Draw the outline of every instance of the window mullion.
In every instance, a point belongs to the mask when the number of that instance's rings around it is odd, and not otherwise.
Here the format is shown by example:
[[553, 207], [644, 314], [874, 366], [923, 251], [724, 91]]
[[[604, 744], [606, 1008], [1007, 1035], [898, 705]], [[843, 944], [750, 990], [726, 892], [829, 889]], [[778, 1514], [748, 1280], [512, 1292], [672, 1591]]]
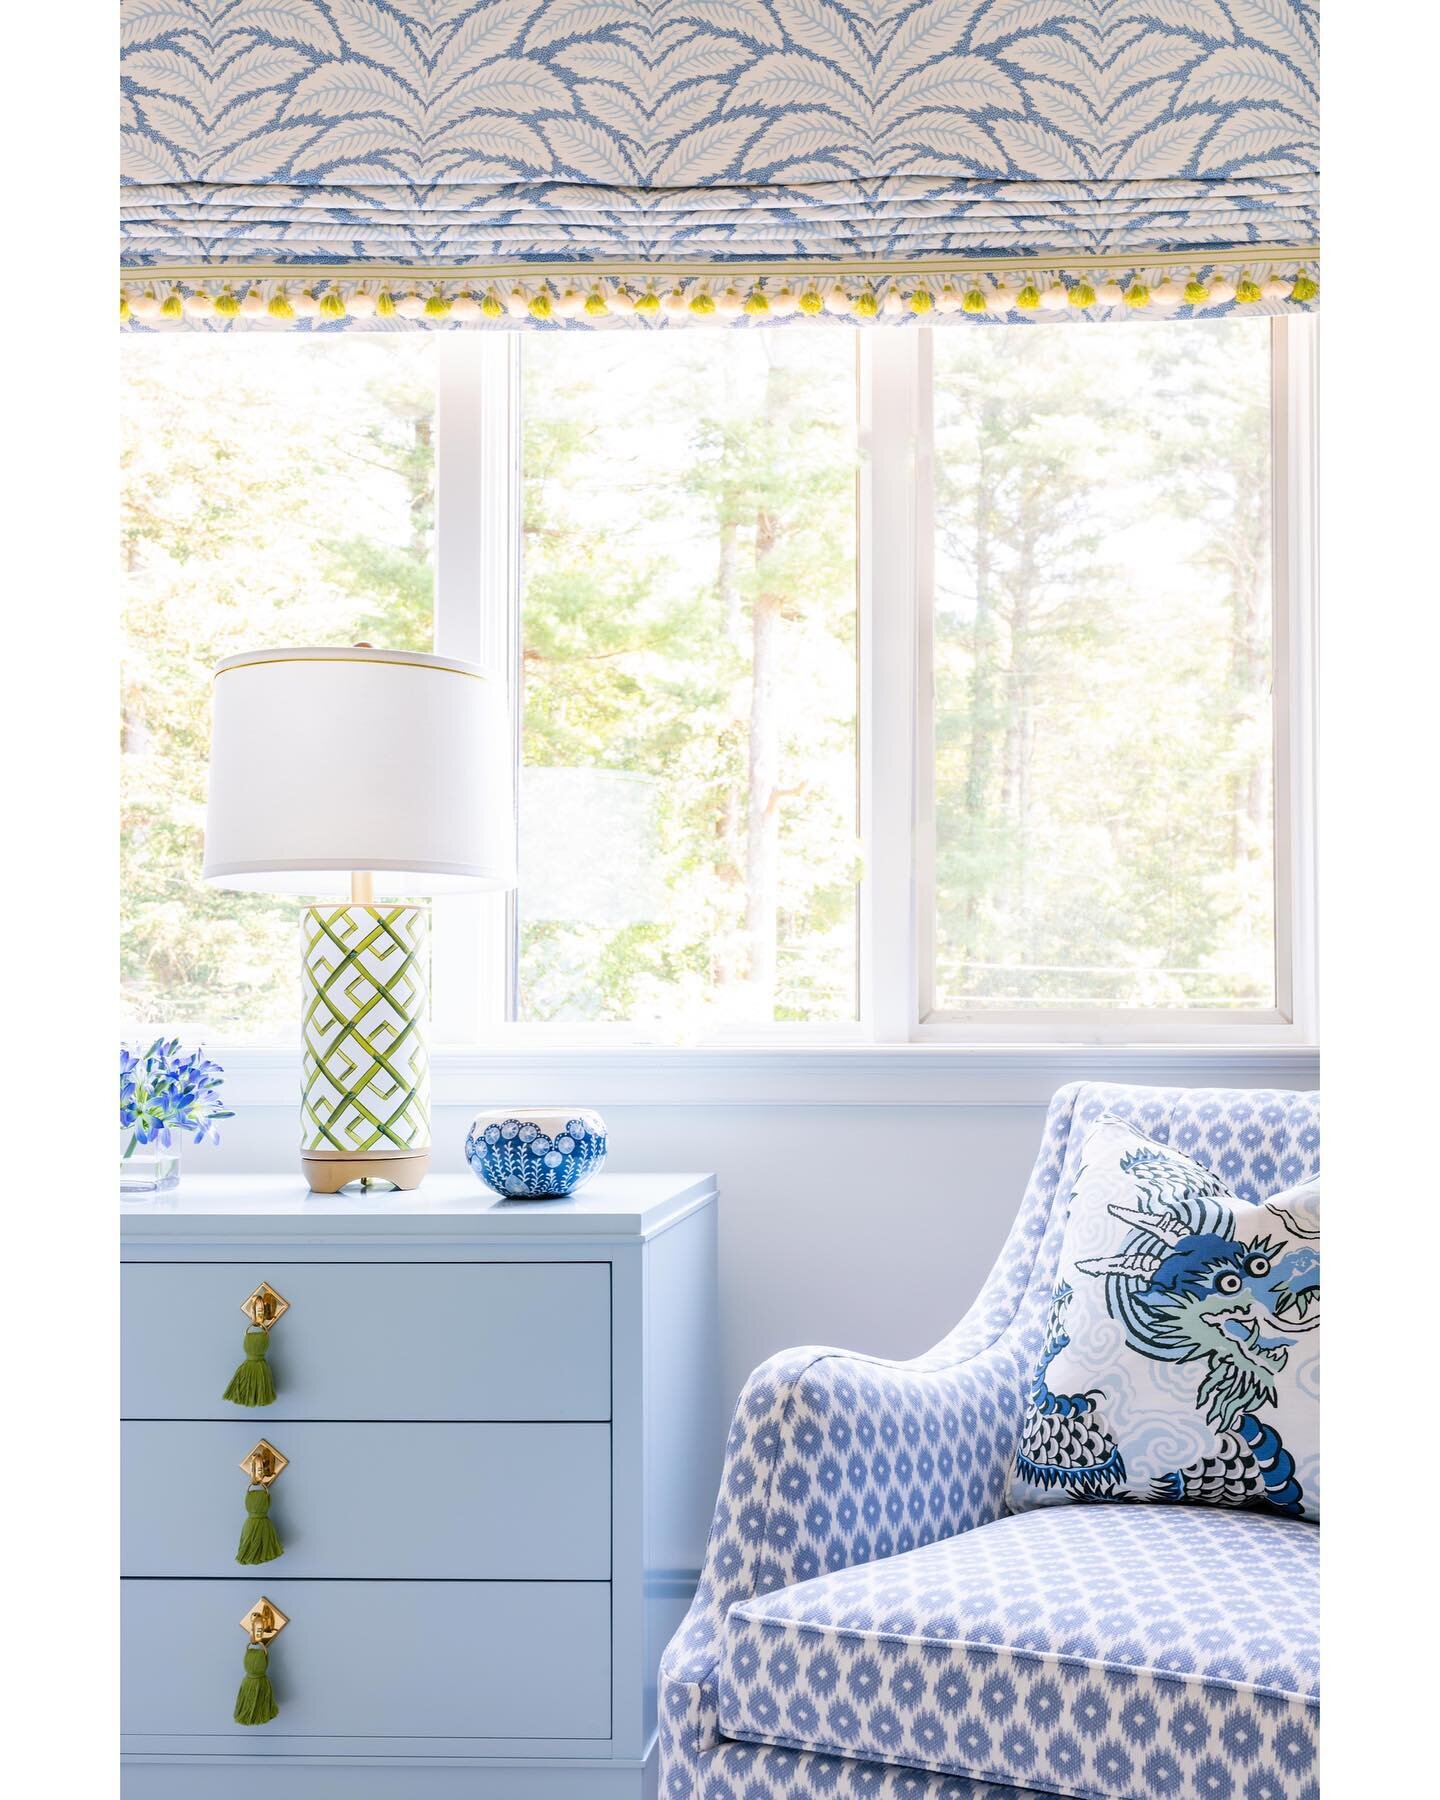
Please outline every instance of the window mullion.
[[[519, 340], [513, 333], [484, 337], [455, 332], [437, 341], [435, 649], [503, 674], [510, 697], [514, 728], [515, 663], [518, 639], [520, 492], [519, 445]], [[437, 899], [434, 910], [434, 1036], [436, 1043], [468, 1044], [500, 1024], [511, 1014], [514, 919], [512, 895], [486, 895]], [[512, 770], [518, 770], [518, 728], [511, 731]]]
[[1304, 1041], [1314, 1041], [1318, 1027], [1316, 986], [1317, 942], [1315, 809], [1316, 697], [1316, 337], [1314, 320], [1283, 316], [1272, 321], [1272, 559], [1275, 631], [1274, 728], [1277, 1006]]
[[866, 867], [861, 899], [861, 1016], [871, 1036], [880, 1041], [907, 1041], [920, 1016], [915, 893], [916, 856], [917, 620], [929, 576], [931, 526], [929, 332], [916, 329], [868, 333], [860, 341], [860, 479], [859, 514], [862, 828]]

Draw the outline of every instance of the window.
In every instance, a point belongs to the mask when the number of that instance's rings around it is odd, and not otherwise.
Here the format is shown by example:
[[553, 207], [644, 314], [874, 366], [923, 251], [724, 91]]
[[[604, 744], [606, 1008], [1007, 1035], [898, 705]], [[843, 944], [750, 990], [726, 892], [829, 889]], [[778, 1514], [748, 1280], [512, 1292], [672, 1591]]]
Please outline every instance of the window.
[[520, 885], [516, 895], [436, 902], [436, 1042], [737, 1039], [1304, 1040], [1311, 1036], [1311, 325], [1305, 320], [945, 329], [244, 335], [125, 341], [122, 1003], [129, 1030], [173, 1024], [213, 1042], [294, 1041], [297, 925], [292, 904], [200, 884], [209, 671], [223, 655], [268, 642], [371, 641], [436, 649], [509, 668], [514, 698]]
[[211, 671], [227, 655], [263, 645], [371, 641], [427, 650], [433, 641], [435, 343], [424, 335], [342, 338], [193, 336], [128, 344], [122, 362], [121, 1015], [139, 1027], [171, 1023], [227, 1040], [294, 1036], [299, 1011], [298, 912], [289, 900], [209, 888], [201, 879]]
[[857, 1000], [855, 340], [834, 332], [681, 333], [661, 338], [629, 333], [601, 337], [561, 336], [524, 355], [520, 842], [518, 1018], [631, 1021], [664, 1030], [855, 1019]]
[[931, 619], [933, 839], [928, 848], [933, 894], [933, 1017], [1022, 1009], [1273, 1009], [1275, 999], [1269, 323], [1241, 319], [1166, 329], [943, 332], [934, 342], [935, 576]]

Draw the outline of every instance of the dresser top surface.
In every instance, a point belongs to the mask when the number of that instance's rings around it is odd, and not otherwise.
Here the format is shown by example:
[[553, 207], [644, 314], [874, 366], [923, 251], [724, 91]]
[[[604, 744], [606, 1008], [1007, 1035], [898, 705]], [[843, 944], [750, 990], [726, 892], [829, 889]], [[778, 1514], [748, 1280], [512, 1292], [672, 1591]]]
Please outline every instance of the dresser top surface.
[[300, 1174], [252, 1174], [183, 1176], [178, 1188], [162, 1195], [121, 1199], [121, 1241], [133, 1243], [176, 1237], [234, 1236], [259, 1227], [265, 1238], [283, 1238], [354, 1225], [370, 1234], [412, 1238], [437, 1235], [495, 1241], [591, 1238], [642, 1238], [652, 1235], [715, 1196], [715, 1177], [708, 1173], [601, 1173], [572, 1197], [530, 1201], [503, 1200], [468, 1173], [429, 1175], [415, 1193], [353, 1190], [336, 1195], [319, 1195], [309, 1190]]

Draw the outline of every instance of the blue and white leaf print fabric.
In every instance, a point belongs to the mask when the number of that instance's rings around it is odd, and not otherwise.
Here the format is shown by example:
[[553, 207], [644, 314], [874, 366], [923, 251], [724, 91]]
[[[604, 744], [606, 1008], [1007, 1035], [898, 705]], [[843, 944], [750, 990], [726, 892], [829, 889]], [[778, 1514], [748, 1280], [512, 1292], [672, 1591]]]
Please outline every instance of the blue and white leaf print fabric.
[[1317, 11], [1304, 0], [123, 0], [122, 22], [123, 259], [130, 266], [264, 262], [523, 263], [985, 258], [1113, 252], [1143, 262], [1147, 251], [1308, 246], [1316, 237], [1318, 90]]
[[1319, 1411], [1320, 1237], [1318, 1180], [1258, 1202], [1240, 1202], [1219, 1175], [1171, 1147], [1155, 1144], [1122, 1119], [1102, 1118], [1089, 1134], [1073, 1194], [1044, 1345], [1030, 1387], [1008, 1493], [1011, 1507], [1118, 1498], [1253, 1507], [1298, 1519], [1319, 1517]]
[[[1238, 1201], [1253, 1205], [1319, 1176], [1318, 1094], [1088, 1085], [1064, 1087], [1052, 1100], [1037, 1161], [1008, 1241], [981, 1293], [958, 1327], [927, 1355], [904, 1363], [812, 1346], [778, 1355], [755, 1371], [737, 1403], [706, 1559], [693, 1607], [661, 1659], [660, 1712], [662, 1800], [1011, 1800], [1019, 1792], [1176, 1800], [1315, 1800], [1313, 1668], [1303, 1653], [1314, 1611], [1300, 1573], [1318, 1528], [1302, 1520], [1172, 1506], [1066, 1507], [1008, 1516], [1005, 1496], [1031, 1384], [1043, 1350], [1085, 1132], [1108, 1112], [1218, 1175]], [[927, 1752], [903, 1720], [894, 1750], [881, 1751], [896, 1693], [852, 1694], [853, 1729], [831, 1719], [828, 1664], [806, 1696], [798, 1672], [783, 1701], [792, 1728], [755, 1729], [750, 1744], [733, 1738], [722, 1720], [722, 1678], [730, 1680], [725, 1713], [738, 1731], [744, 1701], [729, 1647], [764, 1616], [755, 1602], [854, 1569], [866, 1580], [911, 1582], [909, 1553], [957, 1541], [920, 1568], [928, 1591], [949, 1555], [974, 1555], [973, 1570], [1014, 1566], [1008, 1544], [1030, 1569], [1063, 1564], [1062, 1541], [1080, 1555], [1090, 1533], [1111, 1532], [1104, 1565], [1120, 1571], [1103, 1593], [1070, 1573], [1059, 1594], [997, 1603], [986, 1649], [1035, 1650], [1045, 1665], [1025, 1687], [979, 1688], [941, 1719], [944, 1748]], [[1288, 1660], [1227, 1603], [1231, 1574], [1212, 1558], [1243, 1544], [1258, 1556], [1272, 1549], [1294, 1575], [1279, 1630], [1295, 1647]], [[952, 1663], [964, 1596], [955, 1597], [924, 1657]], [[1162, 1674], [1189, 1678], [1213, 1655], [1221, 1672], [1184, 1696], [1156, 1687]], [[807, 1696], [827, 1733], [795, 1731]], [[1123, 1624], [1165, 1614], [1150, 1642]], [[884, 1676], [906, 1657], [893, 1643], [877, 1653]], [[993, 1749], [977, 1762], [966, 1746], [984, 1731]], [[1264, 1667], [1274, 1676], [1247, 1686], [1244, 1671]], [[1146, 1555], [1125, 1555], [1148, 1530]], [[1086, 1660], [1109, 1643], [1102, 1670]]]

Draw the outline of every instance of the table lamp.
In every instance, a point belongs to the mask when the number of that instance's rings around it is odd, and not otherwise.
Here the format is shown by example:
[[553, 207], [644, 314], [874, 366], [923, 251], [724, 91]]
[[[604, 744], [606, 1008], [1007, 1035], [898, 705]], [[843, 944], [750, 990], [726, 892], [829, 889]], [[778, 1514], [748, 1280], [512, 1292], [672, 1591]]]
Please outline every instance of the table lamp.
[[204, 879], [222, 887], [314, 896], [303, 915], [301, 1163], [312, 1190], [333, 1194], [350, 1182], [384, 1180], [405, 1191], [419, 1186], [429, 1162], [429, 909], [410, 898], [418, 894], [506, 888], [514, 884], [513, 786], [504, 681], [474, 666], [445, 656], [362, 647], [261, 650], [228, 658], [215, 669]]

